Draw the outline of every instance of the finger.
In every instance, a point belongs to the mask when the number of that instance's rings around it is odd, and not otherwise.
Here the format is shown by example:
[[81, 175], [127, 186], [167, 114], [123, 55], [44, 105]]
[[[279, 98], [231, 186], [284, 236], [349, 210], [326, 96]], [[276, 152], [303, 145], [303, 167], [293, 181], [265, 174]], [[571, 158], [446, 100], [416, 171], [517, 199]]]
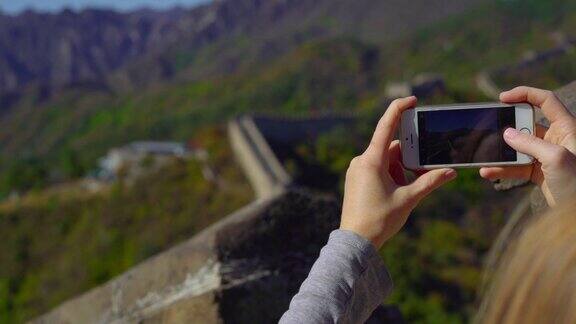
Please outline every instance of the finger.
[[420, 200], [444, 184], [457, 177], [457, 172], [453, 169], [439, 169], [430, 171], [416, 179], [413, 183], [409, 185], [404, 187], [411, 199], [414, 199], [415, 202]]
[[513, 128], [507, 128], [504, 133], [504, 139], [508, 145], [517, 151], [532, 156], [541, 162], [545, 163], [554, 159], [558, 153], [560, 146], [555, 145], [535, 136], [523, 133]]
[[554, 94], [552, 91], [523, 86], [521, 86], [500, 94], [500, 100], [504, 102], [514, 103], [517, 102], [527, 102], [533, 105], [541, 108], [544, 115], [551, 122], [564, 118], [571, 118], [572, 116], [566, 108]]
[[479, 172], [481, 177], [492, 181], [504, 179], [518, 179], [529, 180], [531, 176], [533, 165], [529, 165], [527, 166], [501, 167], [485, 167], [480, 169]]
[[[530, 180], [533, 172], [533, 165], [529, 165], [525, 166], [496, 167], [484, 167], [479, 170], [480, 176], [491, 181], [507, 179]], [[548, 128], [544, 126], [540, 125], [536, 125], [536, 137], [543, 138], [548, 130]]]
[[395, 182], [397, 184], [402, 186], [407, 184], [407, 183], [403, 167], [401, 163], [401, 152], [400, 141], [396, 140], [390, 145], [389, 152], [390, 162], [388, 171], [390, 175]]
[[410, 182], [419, 177], [429, 172], [430, 172], [430, 170], [422, 169], [418, 170], [410, 170], [409, 176], [407, 180], [409, 182]]
[[412, 97], [397, 99], [392, 102], [378, 123], [369, 146], [364, 154], [369, 162], [376, 165], [381, 165], [395, 134], [402, 112], [414, 106], [417, 100], [413, 95]]

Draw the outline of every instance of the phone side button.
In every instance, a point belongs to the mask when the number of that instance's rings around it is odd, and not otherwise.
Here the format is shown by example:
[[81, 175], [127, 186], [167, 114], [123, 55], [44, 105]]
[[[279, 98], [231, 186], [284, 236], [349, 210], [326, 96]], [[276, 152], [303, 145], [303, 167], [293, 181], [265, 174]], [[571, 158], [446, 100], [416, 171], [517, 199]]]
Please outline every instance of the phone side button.
[[531, 134], [531, 130], [528, 128], [521, 128], [520, 131], [526, 134]]

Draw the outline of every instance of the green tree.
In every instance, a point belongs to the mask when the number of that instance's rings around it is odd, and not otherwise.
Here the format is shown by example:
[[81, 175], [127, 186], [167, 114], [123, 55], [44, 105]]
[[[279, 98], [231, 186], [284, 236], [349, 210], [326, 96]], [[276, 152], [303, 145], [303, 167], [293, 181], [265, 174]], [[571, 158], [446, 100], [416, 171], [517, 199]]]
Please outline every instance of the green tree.
[[61, 162], [61, 168], [63, 172], [65, 177], [70, 178], [77, 178], [82, 176], [86, 173], [87, 169], [84, 164], [81, 160], [77, 151], [71, 149], [67, 149], [62, 153]]
[[19, 191], [23, 191], [40, 188], [45, 186], [48, 180], [49, 173], [47, 166], [39, 159], [30, 157], [17, 160], [9, 166], [2, 180], [1, 179], [0, 192], [6, 193], [14, 190]]

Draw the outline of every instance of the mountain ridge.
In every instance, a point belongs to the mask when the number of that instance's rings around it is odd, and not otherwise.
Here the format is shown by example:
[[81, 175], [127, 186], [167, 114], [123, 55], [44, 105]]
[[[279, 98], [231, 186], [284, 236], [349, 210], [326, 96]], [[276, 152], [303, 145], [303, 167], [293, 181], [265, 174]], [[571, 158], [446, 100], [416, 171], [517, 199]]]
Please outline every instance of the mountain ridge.
[[[458, 1], [454, 0], [414, 1], [407, 5], [398, 0], [377, 1], [369, 0], [356, 1], [348, 0], [337, 1], [287, 0], [264, 1], [260, 0], [228, 0], [209, 3], [190, 9], [175, 9], [167, 11], [142, 10], [129, 13], [120, 13], [108, 10], [90, 9], [77, 12], [66, 10], [56, 14], [37, 13], [28, 11], [16, 16], [0, 15], [0, 108], [6, 108], [21, 96], [25, 87], [33, 85], [51, 90], [84, 82], [101, 83], [118, 90], [139, 88], [172, 80], [195, 80], [234, 72], [243, 67], [278, 57], [306, 41], [341, 35], [359, 35], [372, 41], [386, 40], [452, 14], [458, 13], [483, 0]], [[417, 12], [427, 12], [423, 16]]]

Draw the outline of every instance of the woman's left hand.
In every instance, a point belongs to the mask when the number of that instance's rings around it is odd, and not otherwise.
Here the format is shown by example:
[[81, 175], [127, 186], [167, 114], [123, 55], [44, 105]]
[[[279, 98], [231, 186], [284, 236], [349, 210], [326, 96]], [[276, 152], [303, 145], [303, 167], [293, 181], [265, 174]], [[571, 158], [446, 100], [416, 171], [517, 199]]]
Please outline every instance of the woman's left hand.
[[411, 212], [415, 208], [419, 201], [444, 184], [458, 176], [454, 169], [442, 169], [430, 171], [421, 175], [413, 183], [407, 183], [401, 161], [400, 141], [393, 141], [403, 111], [414, 107], [417, 100], [414, 96], [405, 98], [394, 100], [379, 121], [369, 146], [363, 154], [354, 158], [351, 162], [346, 175], [343, 209], [340, 228], [352, 231], [368, 239], [378, 249], [402, 228]]

